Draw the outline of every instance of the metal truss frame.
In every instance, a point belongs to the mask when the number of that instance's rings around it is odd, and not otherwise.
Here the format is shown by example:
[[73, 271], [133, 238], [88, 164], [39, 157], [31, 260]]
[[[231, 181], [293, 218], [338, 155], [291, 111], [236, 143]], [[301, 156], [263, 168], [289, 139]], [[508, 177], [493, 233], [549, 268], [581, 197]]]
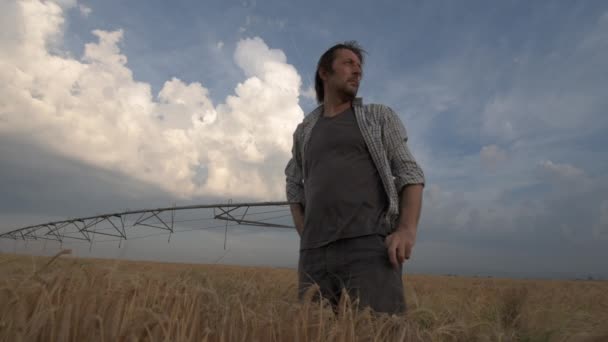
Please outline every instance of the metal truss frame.
[[[0, 234], [0, 238], [28, 241], [33, 240], [50, 240], [62, 243], [66, 239], [86, 241], [93, 244], [93, 237], [97, 234], [117, 238], [121, 241], [128, 238], [125, 222], [127, 215], [140, 215], [131, 226], [144, 226], [163, 230], [174, 233], [176, 211], [203, 209], [213, 209], [213, 219], [235, 222], [239, 225], [278, 228], [295, 228], [291, 226], [260, 221], [254, 220], [246, 217], [251, 207], [266, 207], [287, 206], [293, 202], [251, 202], [249, 203], [234, 203], [197, 205], [138, 210], [84, 217], [51, 222], [23, 227]], [[102, 232], [94, 229], [97, 225], [106, 223], [111, 227], [111, 232]], [[235, 211], [242, 208], [246, 209], [242, 215], [236, 215]], [[169, 218], [162, 218], [161, 213], [169, 213]]]

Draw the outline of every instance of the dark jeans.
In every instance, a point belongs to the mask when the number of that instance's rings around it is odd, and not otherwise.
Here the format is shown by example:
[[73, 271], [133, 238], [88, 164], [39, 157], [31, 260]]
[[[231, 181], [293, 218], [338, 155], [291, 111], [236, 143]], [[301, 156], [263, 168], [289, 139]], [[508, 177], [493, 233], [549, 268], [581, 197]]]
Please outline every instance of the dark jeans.
[[[340, 299], [341, 293], [343, 288], [347, 291], [352, 301], [359, 298], [359, 308], [362, 309], [368, 306], [376, 312], [393, 313], [397, 314], [404, 313], [406, 309], [401, 269], [395, 269], [390, 263], [383, 235], [368, 235], [359, 237], [339, 240], [319, 248], [301, 250], [298, 268], [299, 283], [298, 298], [302, 300], [307, 290], [315, 283], [320, 287], [321, 297], [328, 299], [335, 311]], [[318, 293], [312, 299], [319, 300]]]

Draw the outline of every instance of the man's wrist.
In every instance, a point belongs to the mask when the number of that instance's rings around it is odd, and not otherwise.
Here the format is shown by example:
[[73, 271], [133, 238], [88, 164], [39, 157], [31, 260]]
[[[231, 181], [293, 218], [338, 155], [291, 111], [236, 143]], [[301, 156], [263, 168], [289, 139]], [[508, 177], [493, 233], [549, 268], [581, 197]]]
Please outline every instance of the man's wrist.
[[411, 225], [399, 224], [396, 229], [396, 231], [401, 232], [403, 232], [412, 235], [416, 235], [417, 228], [415, 225]]

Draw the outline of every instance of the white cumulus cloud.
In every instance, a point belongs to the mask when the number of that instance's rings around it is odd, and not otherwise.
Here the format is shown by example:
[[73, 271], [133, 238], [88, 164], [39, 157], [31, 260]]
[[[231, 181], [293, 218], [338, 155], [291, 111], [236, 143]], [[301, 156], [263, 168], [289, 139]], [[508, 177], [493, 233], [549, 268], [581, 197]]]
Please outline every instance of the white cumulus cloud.
[[86, 5], [80, 4], [79, 7], [80, 12], [82, 16], [87, 17], [92, 13], [92, 9]]
[[304, 115], [298, 104], [301, 79], [295, 68], [287, 62], [282, 50], [270, 49], [261, 38], [243, 39], [237, 43], [234, 59], [248, 77], [235, 87], [235, 94], [227, 97], [224, 102], [214, 105], [206, 88], [200, 82], [186, 83], [176, 78], [166, 81], [158, 94], [153, 96], [149, 83], [137, 82], [127, 64], [128, 60], [119, 47], [123, 40], [123, 31], [93, 31], [98, 40], [86, 44], [82, 58], [67, 57], [53, 46], [62, 36], [66, 10], [76, 5], [75, 1], [58, 4], [51, 1], [21, 1], [0, 7], [3, 17], [13, 16], [20, 25], [0, 24], [5, 33], [0, 36], [0, 115], [0, 134], [24, 137], [61, 154], [101, 168], [115, 170], [131, 177], [151, 183], [180, 196], [207, 195], [280, 199], [284, 197], [284, 183], [283, 168], [289, 157], [293, 131]]
[[564, 180], [580, 180], [585, 175], [583, 170], [572, 165], [568, 164], [555, 163], [550, 160], [543, 160], [538, 163], [541, 168], [548, 176]]
[[302, 91], [301, 95], [305, 98], [309, 99], [313, 101], [316, 101], [316, 92], [313, 86], [311, 85], [306, 89]]

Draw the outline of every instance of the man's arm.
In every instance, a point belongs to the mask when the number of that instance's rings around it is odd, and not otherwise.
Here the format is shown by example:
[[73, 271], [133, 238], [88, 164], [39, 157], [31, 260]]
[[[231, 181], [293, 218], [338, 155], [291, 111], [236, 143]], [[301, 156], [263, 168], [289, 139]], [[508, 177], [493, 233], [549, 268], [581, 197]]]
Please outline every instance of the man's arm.
[[399, 216], [397, 230], [401, 230], [410, 231], [413, 235], [415, 237], [421, 210], [422, 202], [423, 185], [419, 184], [411, 184], [403, 187], [400, 196], [400, 203]]
[[399, 216], [395, 231], [387, 237], [386, 242], [391, 263], [397, 267], [410, 257], [415, 242], [422, 203], [422, 193], [425, 181], [423, 171], [416, 162], [407, 145], [408, 138], [404, 125], [396, 114], [389, 107], [384, 128], [387, 152], [392, 174], [395, 178], [395, 185], [399, 195]]
[[387, 115], [386, 115], [383, 129], [384, 133], [384, 142], [392, 174], [395, 178], [394, 182], [398, 193], [401, 193], [403, 187], [407, 185], [418, 184], [424, 186], [425, 180], [423, 171], [415, 159], [408, 146], [408, 136], [404, 125], [396, 113], [391, 109], [387, 107]]
[[296, 229], [301, 238], [301, 235], [302, 237], [304, 226], [304, 209], [302, 205], [300, 204], [291, 204], [290, 206], [291, 212]]
[[297, 127], [293, 135], [292, 157], [289, 161], [285, 169], [286, 181], [286, 193], [287, 201], [296, 203], [290, 204], [290, 207], [296, 229], [299, 235], [302, 236], [304, 225], [304, 210], [305, 200], [303, 183], [302, 164], [300, 156], [299, 142], [298, 135], [300, 126]]
[[398, 224], [394, 232], [386, 238], [389, 245], [389, 257], [392, 264], [396, 267], [411, 257], [412, 250], [415, 244], [417, 232], [417, 227], [420, 215], [422, 203], [422, 194], [423, 186], [420, 184], [405, 185], [400, 194], [400, 204]]

